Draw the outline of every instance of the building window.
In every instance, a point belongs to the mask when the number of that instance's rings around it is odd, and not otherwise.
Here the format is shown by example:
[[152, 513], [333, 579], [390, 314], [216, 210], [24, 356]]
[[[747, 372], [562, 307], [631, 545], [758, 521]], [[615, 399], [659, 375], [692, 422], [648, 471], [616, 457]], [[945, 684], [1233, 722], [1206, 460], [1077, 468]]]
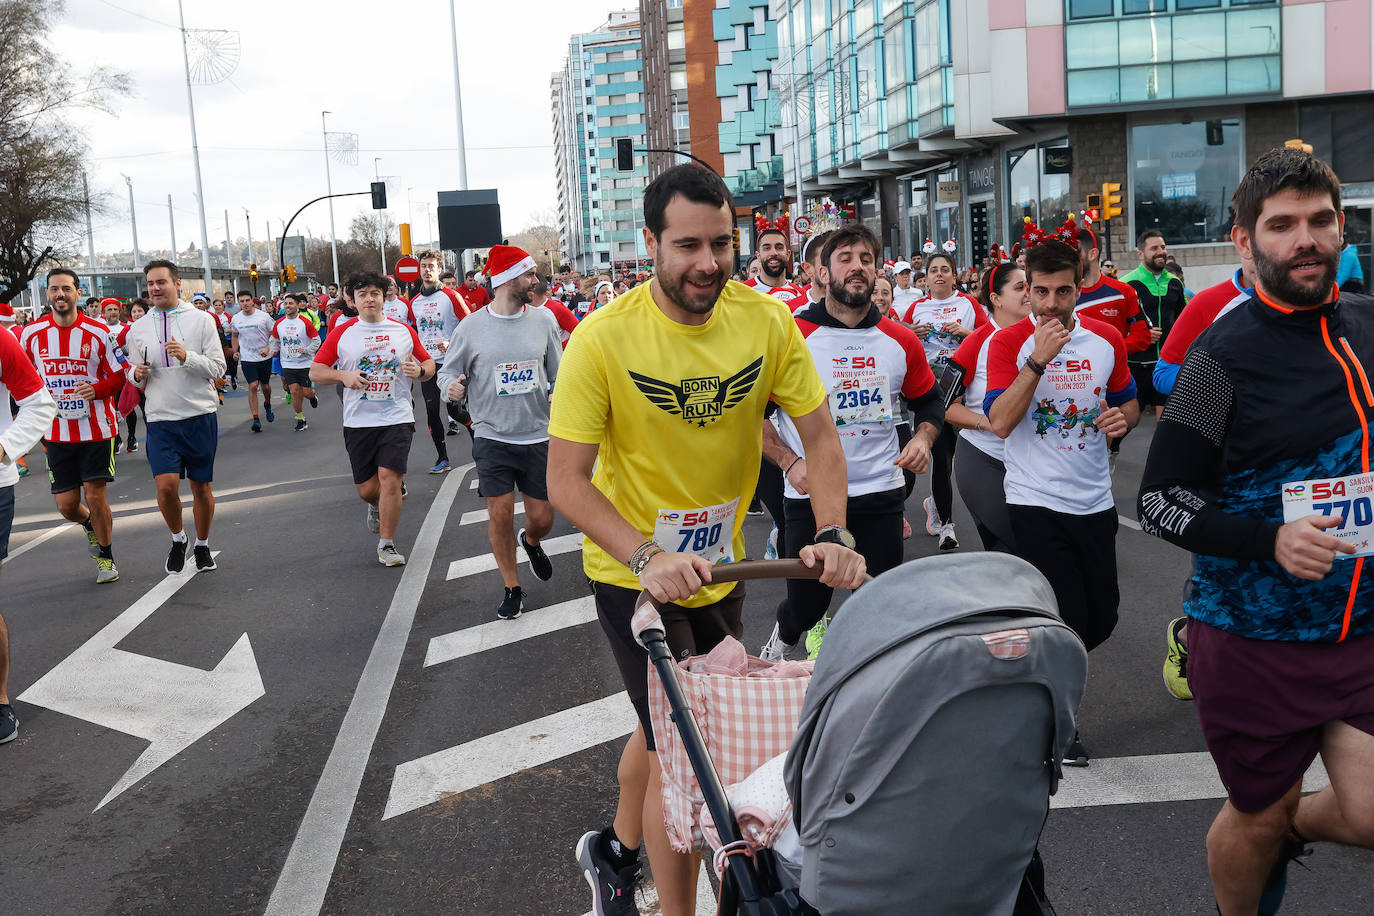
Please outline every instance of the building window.
[[672, 90], [685, 90], [687, 87], [687, 76], [685, 70], [672, 70], [669, 75], [669, 88]]
[[685, 36], [683, 24], [672, 24], [668, 26], [666, 37], [666, 46], [668, 50], [682, 50], [685, 46]]
[[1011, 238], [1019, 238], [1024, 217], [1029, 217], [1043, 227], [1056, 228], [1070, 215], [1072, 207], [1070, 196], [1070, 175], [1053, 173], [1048, 163], [1048, 151], [1068, 146], [1067, 137], [1010, 152], [1007, 159], [1008, 209]]
[[1183, 124], [1175, 123], [1138, 125], [1131, 127], [1129, 160], [1132, 164], [1131, 183], [1134, 230], [1137, 234], [1147, 229], [1158, 229], [1170, 245], [1227, 241], [1232, 223], [1229, 199], [1243, 173], [1241, 121], [1237, 119], [1214, 119]]
[[682, 130], [690, 128], [690, 117], [688, 112], [679, 111], [674, 114], [674, 125], [675, 129]]

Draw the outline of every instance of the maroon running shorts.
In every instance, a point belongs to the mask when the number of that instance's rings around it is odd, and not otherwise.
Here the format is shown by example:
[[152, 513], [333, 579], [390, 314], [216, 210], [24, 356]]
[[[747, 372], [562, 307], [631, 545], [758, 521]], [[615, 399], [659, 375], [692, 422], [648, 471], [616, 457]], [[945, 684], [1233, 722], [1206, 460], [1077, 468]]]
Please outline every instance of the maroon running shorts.
[[1374, 634], [1352, 637], [1341, 643], [1305, 643], [1262, 640], [1240, 637], [1190, 618], [1187, 628], [1187, 673], [1204, 737], [1233, 806], [1243, 813], [1257, 813], [1279, 801], [1302, 778], [1320, 750], [1323, 726], [1341, 720], [1374, 736]]

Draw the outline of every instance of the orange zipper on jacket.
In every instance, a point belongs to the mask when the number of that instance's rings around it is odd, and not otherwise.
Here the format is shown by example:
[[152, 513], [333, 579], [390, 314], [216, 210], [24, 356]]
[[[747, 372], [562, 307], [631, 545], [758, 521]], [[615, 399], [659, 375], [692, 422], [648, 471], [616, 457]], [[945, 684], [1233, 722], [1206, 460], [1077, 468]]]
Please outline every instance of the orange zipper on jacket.
[[[1361, 449], [1361, 468], [1364, 473], [1370, 472], [1370, 436], [1368, 420], [1357, 390], [1351, 368], [1336, 349], [1329, 332], [1328, 317], [1323, 315], [1320, 322], [1323, 343], [1341, 368], [1346, 380], [1348, 396], [1360, 422], [1362, 434]], [[1365, 558], [1360, 556], [1355, 561], [1346, 605], [1343, 614], [1341, 632], [1338, 641], [1342, 641], [1347, 637]], [[1363, 368], [1343, 338], [1342, 343], [1351, 358], [1351, 362], [1359, 373], [1366, 392], [1370, 390]]]

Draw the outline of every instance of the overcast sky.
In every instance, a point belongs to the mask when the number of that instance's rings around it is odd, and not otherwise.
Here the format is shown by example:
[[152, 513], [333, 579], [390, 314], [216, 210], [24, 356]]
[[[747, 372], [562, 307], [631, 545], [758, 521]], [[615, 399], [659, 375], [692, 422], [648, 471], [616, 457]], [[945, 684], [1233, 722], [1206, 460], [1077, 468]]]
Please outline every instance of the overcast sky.
[[[406, 191], [416, 202], [413, 221], [424, 235], [425, 201], [434, 202], [438, 191], [458, 188], [451, 36], [447, 0], [409, 0], [364, 5], [313, 0], [240, 0], [232, 4], [184, 0], [187, 28], [238, 30], [241, 59], [227, 81], [194, 89], [210, 246], [223, 245], [226, 208], [233, 238], [245, 237], [245, 206], [251, 214], [253, 238], [262, 241], [270, 218], [274, 238], [297, 207], [326, 192], [320, 112], [329, 109], [329, 129], [358, 134], [358, 165], [331, 165], [334, 191], [367, 190], [378, 156], [382, 176], [398, 176], [389, 211], [398, 222], [411, 220]], [[80, 114], [94, 156], [92, 183], [111, 195], [112, 211], [95, 223], [97, 251], [128, 250], [132, 242], [124, 173], [133, 180], [140, 248], [169, 246], [168, 193], [173, 197], [178, 247], [200, 240], [176, 0], [68, 0], [66, 16], [53, 35], [54, 46], [77, 72], [96, 63], [121, 68], [134, 78], [135, 95], [121, 102], [116, 117]], [[505, 4], [457, 0], [469, 188], [498, 188], [504, 230], [512, 234], [528, 226], [536, 213], [557, 212], [548, 80], [563, 64], [570, 34], [595, 28], [617, 4], [596, 0], [514, 0]], [[328, 209], [321, 201], [296, 220], [317, 237], [329, 235]], [[364, 197], [335, 201], [335, 224], [343, 236], [353, 215], [371, 206]]]

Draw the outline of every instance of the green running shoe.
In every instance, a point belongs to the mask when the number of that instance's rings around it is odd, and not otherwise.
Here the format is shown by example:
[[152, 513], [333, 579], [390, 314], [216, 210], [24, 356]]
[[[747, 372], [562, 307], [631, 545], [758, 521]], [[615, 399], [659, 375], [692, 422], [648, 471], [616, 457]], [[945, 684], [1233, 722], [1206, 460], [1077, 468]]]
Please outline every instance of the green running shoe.
[[1180, 617], [1171, 621], [1167, 628], [1166, 635], [1168, 650], [1163, 666], [1163, 677], [1167, 688], [1172, 695], [1181, 700], [1192, 700], [1193, 696], [1187, 680], [1187, 647], [1179, 638], [1188, 617]]
[[807, 658], [813, 660], [817, 658], [828, 627], [829, 617], [825, 616], [806, 634], [805, 643], [808, 653]]

